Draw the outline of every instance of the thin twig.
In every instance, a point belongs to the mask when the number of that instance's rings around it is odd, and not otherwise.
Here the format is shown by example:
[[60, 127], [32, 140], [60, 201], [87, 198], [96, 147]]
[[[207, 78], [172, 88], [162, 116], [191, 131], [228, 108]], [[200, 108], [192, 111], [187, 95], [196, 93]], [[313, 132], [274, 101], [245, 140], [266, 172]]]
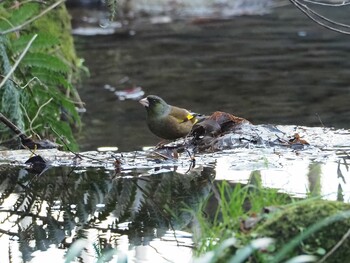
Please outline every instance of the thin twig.
[[31, 132], [35, 133], [34, 132], [34, 130], [32, 130], [32, 126], [35, 120], [38, 116], [42, 108], [46, 106], [48, 104], [54, 99], [52, 98], [49, 99], [49, 100], [40, 106], [36, 114], [30, 122], [30, 125], [29, 125]]
[[36, 20], [44, 15], [48, 12], [50, 11], [62, 3], [66, 1], [64, 0], [60, 0], [41, 12], [40, 14], [34, 17], [33, 17], [22, 24], [10, 29], [6, 30], [2, 32], [0, 32], [0, 35], [4, 35], [9, 33], [14, 32], [19, 30]]
[[[11, 78], [7, 79], [12, 82], [17, 86], [19, 86], [19, 85], [16, 81]], [[0, 73], [0, 77], [4, 78], [5, 76], [6, 75], [1, 75]]]
[[350, 1], [344, 1], [341, 3], [332, 3], [322, 2], [310, 0], [302, 0], [305, 2], [317, 5], [328, 6], [335, 7], [339, 7], [343, 6], [350, 5]]
[[103, 164], [108, 164], [104, 158], [104, 160], [100, 160], [83, 154], [74, 152], [74, 151], [70, 149], [70, 148], [64, 139], [55, 129], [51, 128], [51, 129], [58, 137], [61, 142], [62, 142], [69, 152], [71, 152], [77, 158], [81, 158], [79, 159], [85, 158], [91, 160], [96, 161]]
[[[35, 129], [38, 129], [41, 125], [42, 127], [42, 124], [38, 124], [37, 126], [33, 128], [34, 127], [30, 127], [27, 131], [26, 129], [26, 132], [29, 132], [39, 139], [41, 139], [39, 135], [39, 133], [38, 135], [35, 131]], [[30, 124], [31, 120], [28, 114], [27, 109], [22, 105], [24, 104], [20, 104], [22, 111], [23, 109], [24, 114]]]
[[321, 118], [318, 113], [314, 114], [316, 115], [319, 121], [323, 128], [325, 128], [325, 127], [321, 119]]
[[26, 0], [28, 1], [24, 1], [20, 3], [18, 3], [9, 8], [17, 8], [21, 5], [23, 5], [27, 3], [35, 2], [43, 4], [46, 4], [46, 2], [41, 0]]
[[350, 235], [350, 230], [349, 228], [347, 232], [346, 232], [338, 243], [324, 256], [317, 262], [320, 263], [325, 262], [327, 258], [333, 254], [345, 241]]
[[28, 81], [28, 82], [23, 86], [19, 88], [24, 89], [28, 86], [29, 86], [29, 84], [35, 80], [38, 82], [39, 82], [40, 85], [43, 86], [48, 89], [48, 87], [44, 84], [42, 83], [38, 77], [34, 77]]
[[14, 26], [9, 19], [2, 17], [0, 17], [0, 20], [2, 20], [9, 24], [11, 27], [15, 27]]
[[[318, 18], [324, 19], [325, 20], [333, 24], [345, 27], [349, 26], [348, 25], [342, 24], [339, 23], [326, 18], [327, 19], [322, 18], [324, 17], [320, 15], [316, 12], [311, 9], [306, 5], [301, 3], [297, 0], [290, 0], [290, 2], [294, 5], [300, 10], [308, 17], [313, 21], [319, 25], [326, 28], [339, 33], [350, 35], [350, 32], [339, 29], [329, 25], [317, 19]], [[313, 17], [316, 16], [317, 18]]]
[[21, 54], [11, 69], [7, 74], [0, 84], [0, 90], [1, 88], [11, 76], [19, 64], [20, 62], [23, 58], [38, 35], [36, 33], [28, 43], [26, 47]]
[[148, 246], [155, 250], [156, 253], [160, 255], [159, 256], [163, 258], [165, 260], [169, 262], [174, 262], [172, 261], [169, 259], [168, 259], [159, 252], [158, 249], [150, 244], [148, 244]]
[[303, 5], [307, 8], [308, 12], [312, 13], [313, 14], [317, 17], [321, 18], [323, 20], [335, 25], [346, 28], [350, 28], [350, 25], [338, 22], [335, 21], [324, 16], [317, 12], [305, 5]]

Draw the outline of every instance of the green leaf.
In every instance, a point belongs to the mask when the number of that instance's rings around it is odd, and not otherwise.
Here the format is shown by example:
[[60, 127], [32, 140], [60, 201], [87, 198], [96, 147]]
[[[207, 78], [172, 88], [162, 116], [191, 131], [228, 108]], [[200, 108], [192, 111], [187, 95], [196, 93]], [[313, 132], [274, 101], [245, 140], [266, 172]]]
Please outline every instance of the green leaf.
[[19, 25], [31, 18], [39, 12], [39, 5], [36, 3], [30, 3], [22, 5], [21, 6], [21, 7], [17, 9], [12, 9], [14, 10], [11, 14], [9, 21], [15, 26]]
[[22, 65], [29, 67], [35, 67], [48, 69], [48, 70], [52, 71], [65, 73], [69, 71], [69, 70], [68, 66], [55, 56], [47, 54], [41, 53], [28, 53], [26, 55], [22, 61]]
[[13, 3], [1, 4], [0, 7], [0, 18], [1, 16], [0, 25], [0, 31], [7, 30], [22, 24], [33, 16], [37, 14], [38, 14], [39, 9], [39, 5], [36, 3], [30, 3], [21, 5], [20, 8], [14, 8], [14, 1], [11, 2]]
[[81, 120], [76, 108], [75, 104], [70, 101], [66, 99], [62, 99], [61, 104], [62, 102], [62, 108], [65, 110], [66, 114], [65, 113], [66, 118], [68, 118], [70, 123], [76, 126], [80, 126], [81, 124]]
[[[73, 150], [77, 150], [77, 145], [74, 139], [71, 126], [76, 127], [80, 125], [80, 117], [74, 104], [67, 95], [69, 96], [71, 90], [75, 91], [74, 87], [67, 80], [67, 76], [73, 74], [73, 68], [61, 58], [62, 53], [67, 61], [71, 61], [71, 59], [67, 59], [67, 52], [62, 52], [61, 43], [62, 32], [68, 30], [66, 43], [70, 41], [69, 26], [62, 28], [62, 24], [61, 17], [65, 17], [64, 12], [59, 16], [55, 14], [61, 14], [58, 10], [65, 10], [58, 8], [50, 14], [40, 18], [23, 29], [17, 34], [9, 34], [2, 37], [1, 40], [3, 49], [0, 57], [8, 57], [7, 68], [11, 68], [12, 64], [23, 51], [35, 32], [38, 36], [32, 44], [29, 51], [22, 60], [14, 74], [14, 78], [23, 88], [16, 87], [12, 82], [8, 82], [15, 88], [10, 90], [6, 88], [0, 89], [0, 101], [3, 108], [11, 119], [20, 124], [11, 114], [17, 112], [21, 113], [23, 130], [28, 130], [29, 126], [43, 138], [50, 138], [57, 137], [55, 131], [66, 138], [70, 148]], [[19, 4], [17, 8], [16, 1], [7, 0], [3, 1], [0, 0], [0, 31], [12, 28], [18, 26], [35, 17], [42, 10], [47, 7], [47, 4], [36, 1], [17, 1]], [[19, 91], [16, 97], [13, 91]], [[5, 138], [4, 132], [0, 137]], [[4, 74], [8, 71], [3, 69]], [[65, 23], [69, 23], [68, 19]], [[57, 55], [59, 51], [61, 55]]]
[[37, 77], [40, 81], [42, 83], [45, 85], [49, 86], [51, 85], [55, 86], [60, 85], [68, 90], [71, 86], [71, 84], [67, 82], [66, 77], [62, 74], [57, 74], [54, 72], [46, 68], [32, 67], [30, 71], [30, 72], [33, 77]]
[[[237, 263], [246, 262], [246, 259], [251, 255], [257, 250], [261, 249], [265, 249], [271, 244], [275, 241], [274, 240], [270, 238], [260, 238], [258, 239], [252, 240], [249, 244], [242, 248], [238, 250], [237, 250], [236, 254], [232, 256], [228, 262], [233, 263]], [[217, 254], [219, 250], [221, 252], [219, 249], [227, 241], [224, 241], [221, 246], [216, 251]]]
[[322, 256], [325, 255], [327, 251], [323, 248], [319, 247], [316, 252], [317, 254]]
[[[59, 40], [54, 36], [50, 34], [44, 33], [39, 33], [38, 36], [32, 44], [30, 48], [30, 52], [39, 51], [43, 51], [44, 49], [48, 49], [53, 47], [54, 46], [59, 44]], [[21, 52], [32, 38], [34, 34], [24, 34], [26, 35], [22, 35], [17, 39], [12, 42], [12, 49], [14, 53], [18, 53]]]

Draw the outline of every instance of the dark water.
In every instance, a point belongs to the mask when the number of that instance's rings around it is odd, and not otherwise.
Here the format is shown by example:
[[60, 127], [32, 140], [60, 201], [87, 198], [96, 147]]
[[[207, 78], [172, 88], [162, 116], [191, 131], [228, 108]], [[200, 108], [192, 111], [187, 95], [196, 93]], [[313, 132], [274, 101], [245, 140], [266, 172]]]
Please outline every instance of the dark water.
[[[134, 85], [143, 87], [146, 94], [156, 94], [164, 98], [167, 102], [207, 114], [217, 110], [229, 112], [248, 119], [256, 124], [265, 123], [305, 125], [310, 126], [333, 126], [339, 128], [349, 128], [350, 112], [349, 61], [350, 37], [327, 30], [313, 23], [292, 6], [275, 9], [271, 14], [260, 16], [246, 16], [236, 17], [230, 20], [199, 23], [192, 21], [179, 21], [167, 24], [152, 25], [147, 23], [133, 25], [134, 35], [118, 34], [107, 36], [76, 37], [76, 46], [79, 55], [85, 59], [92, 76], [84, 80], [80, 93], [82, 98], [86, 103], [87, 112], [83, 119], [85, 126], [79, 141], [83, 150], [94, 149], [99, 146], [118, 146], [122, 151], [138, 149], [145, 145], [153, 145], [160, 140], [149, 132], [145, 124], [145, 110], [135, 101], [118, 101], [114, 95], [102, 87], [107, 83], [121, 89]], [[340, 19], [349, 17], [344, 9], [336, 12], [329, 10], [330, 14]], [[125, 76], [129, 77], [130, 83], [124, 86], [116, 84]]]

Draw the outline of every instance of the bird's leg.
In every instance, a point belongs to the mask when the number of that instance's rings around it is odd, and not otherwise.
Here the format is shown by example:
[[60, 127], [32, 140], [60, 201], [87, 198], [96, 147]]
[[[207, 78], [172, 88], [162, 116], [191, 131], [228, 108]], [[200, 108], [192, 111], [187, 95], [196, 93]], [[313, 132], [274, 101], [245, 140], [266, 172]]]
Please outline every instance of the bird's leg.
[[169, 140], [163, 140], [159, 142], [155, 147], [155, 149], [160, 149], [164, 147], [164, 146], [170, 142]]

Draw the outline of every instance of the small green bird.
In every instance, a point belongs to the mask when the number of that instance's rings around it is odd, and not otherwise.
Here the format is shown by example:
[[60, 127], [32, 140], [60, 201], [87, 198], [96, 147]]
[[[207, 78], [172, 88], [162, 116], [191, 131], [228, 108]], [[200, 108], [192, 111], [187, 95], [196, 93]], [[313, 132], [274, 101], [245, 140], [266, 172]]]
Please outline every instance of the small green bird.
[[149, 128], [154, 134], [163, 139], [174, 140], [179, 138], [184, 137], [189, 134], [194, 124], [198, 121], [194, 114], [190, 113], [188, 110], [167, 104], [163, 99], [154, 95], [150, 95], [138, 101], [145, 107], [147, 111], [147, 123]]

